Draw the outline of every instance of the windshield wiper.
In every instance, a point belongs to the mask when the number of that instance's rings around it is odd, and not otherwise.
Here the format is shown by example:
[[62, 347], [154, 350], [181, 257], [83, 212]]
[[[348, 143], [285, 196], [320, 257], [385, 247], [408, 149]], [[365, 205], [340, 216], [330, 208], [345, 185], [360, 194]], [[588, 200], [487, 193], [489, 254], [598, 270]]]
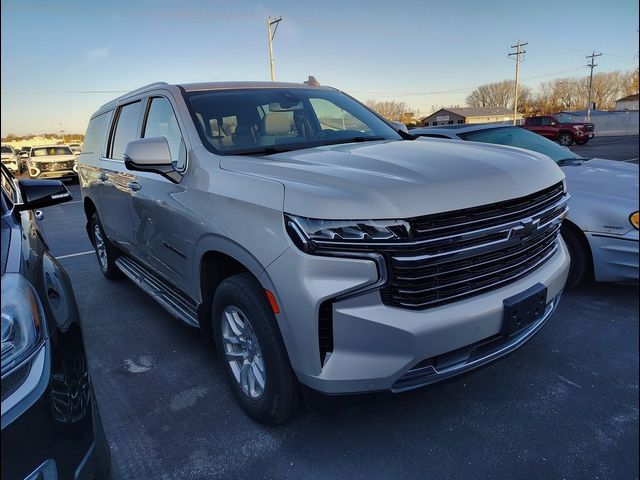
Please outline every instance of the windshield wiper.
[[381, 136], [356, 136], [358, 137], [353, 137], [331, 140], [321, 143], [324, 145], [332, 145], [348, 143], [353, 143], [375, 141], [384, 140], [388, 140], [388, 138]]
[[569, 157], [567, 158], [561, 159], [555, 162], [559, 165], [559, 166], [580, 164], [585, 161], [588, 160], [580, 157]]

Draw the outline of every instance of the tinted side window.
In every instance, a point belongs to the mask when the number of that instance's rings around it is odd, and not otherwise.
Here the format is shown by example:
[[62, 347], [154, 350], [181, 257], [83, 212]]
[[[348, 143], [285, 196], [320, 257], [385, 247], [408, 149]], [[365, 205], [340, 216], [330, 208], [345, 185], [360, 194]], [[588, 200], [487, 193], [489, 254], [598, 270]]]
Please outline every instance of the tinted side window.
[[551, 118], [547, 117], [543, 117], [541, 123], [542, 126], [550, 126], [552, 122]]
[[109, 123], [112, 112], [106, 112], [90, 120], [85, 136], [82, 148], [81, 154], [96, 154], [102, 157]]
[[169, 100], [162, 97], [156, 97], [151, 99], [151, 103], [149, 107], [144, 134], [144, 138], [155, 137], [165, 137], [168, 143], [171, 154], [172, 162], [175, 168], [180, 169], [184, 168], [186, 161], [186, 148], [179, 128], [178, 123]]
[[120, 108], [111, 148], [110, 158], [115, 159], [122, 160], [124, 149], [129, 141], [139, 138], [139, 124], [141, 109], [141, 102], [139, 101], [124, 106]]
[[531, 126], [540, 126], [541, 119], [539, 117], [537, 118], [531, 118], [528, 123]]

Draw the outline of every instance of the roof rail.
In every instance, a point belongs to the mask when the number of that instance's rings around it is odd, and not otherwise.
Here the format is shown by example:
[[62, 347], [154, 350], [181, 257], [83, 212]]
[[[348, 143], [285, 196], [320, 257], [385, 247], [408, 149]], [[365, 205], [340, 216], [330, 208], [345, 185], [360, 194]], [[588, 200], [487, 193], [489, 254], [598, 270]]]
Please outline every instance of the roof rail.
[[113, 100], [113, 101], [117, 101], [121, 99], [129, 96], [143, 91], [153, 87], [166, 86], [169, 84], [166, 82], [153, 82], [155, 83], [148, 84], [133, 90]]
[[100, 109], [104, 108], [123, 99], [132, 95], [146, 90], [155, 87], [165, 86], [170, 85], [166, 82], [154, 82], [135, 89], [120, 96], [104, 104]]

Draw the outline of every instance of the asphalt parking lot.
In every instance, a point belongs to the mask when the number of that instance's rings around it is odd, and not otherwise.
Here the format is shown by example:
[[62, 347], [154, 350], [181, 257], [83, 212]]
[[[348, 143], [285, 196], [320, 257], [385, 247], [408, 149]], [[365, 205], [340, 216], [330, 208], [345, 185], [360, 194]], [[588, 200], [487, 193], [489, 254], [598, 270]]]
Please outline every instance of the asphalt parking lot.
[[638, 164], [639, 150], [639, 136], [596, 136], [585, 145], [574, 145], [569, 148], [576, 153], [586, 158], [601, 158], [630, 161]]
[[[235, 403], [213, 349], [202, 342], [199, 332], [180, 323], [126, 280], [111, 282], [102, 277], [85, 232], [83, 210], [78, 185], [69, 185], [75, 201], [46, 209], [42, 227], [51, 249], [71, 276], [84, 326], [90, 367], [112, 455], [113, 479], [246, 478], [508, 478], [638, 478], [638, 287], [589, 283], [565, 294], [556, 314], [535, 338], [511, 355], [479, 371], [415, 394], [401, 396], [387, 403], [365, 404], [325, 412], [305, 411], [288, 425], [270, 429], [249, 420]], [[621, 161], [637, 157], [638, 137], [626, 138], [614, 150]], [[587, 153], [603, 147], [604, 137], [579, 148], [584, 157], [605, 156]]]

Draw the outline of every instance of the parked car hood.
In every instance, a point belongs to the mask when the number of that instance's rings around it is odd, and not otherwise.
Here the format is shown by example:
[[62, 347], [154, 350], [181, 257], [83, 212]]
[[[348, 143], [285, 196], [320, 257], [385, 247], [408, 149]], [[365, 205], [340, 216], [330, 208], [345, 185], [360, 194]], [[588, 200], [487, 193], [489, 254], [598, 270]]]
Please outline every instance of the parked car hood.
[[639, 178], [639, 165], [630, 163], [596, 158], [577, 165], [570, 165], [562, 168], [566, 176], [569, 191], [572, 195], [580, 191], [597, 194], [608, 197], [625, 198], [638, 198]]
[[574, 165], [568, 165], [562, 168], [566, 175], [568, 191], [572, 195], [568, 219], [580, 227], [583, 231], [620, 235], [625, 234], [633, 229], [628, 219], [631, 213], [638, 210], [639, 178], [639, 165], [618, 161], [599, 159], [593, 159]]
[[469, 144], [465, 142], [423, 139], [414, 141], [386, 141], [318, 147], [264, 156], [226, 156], [221, 159], [221, 168], [237, 172], [271, 178], [285, 184], [284, 211], [309, 217], [338, 219], [403, 218], [476, 206], [528, 195], [563, 180], [564, 174], [547, 156], [494, 145]]

